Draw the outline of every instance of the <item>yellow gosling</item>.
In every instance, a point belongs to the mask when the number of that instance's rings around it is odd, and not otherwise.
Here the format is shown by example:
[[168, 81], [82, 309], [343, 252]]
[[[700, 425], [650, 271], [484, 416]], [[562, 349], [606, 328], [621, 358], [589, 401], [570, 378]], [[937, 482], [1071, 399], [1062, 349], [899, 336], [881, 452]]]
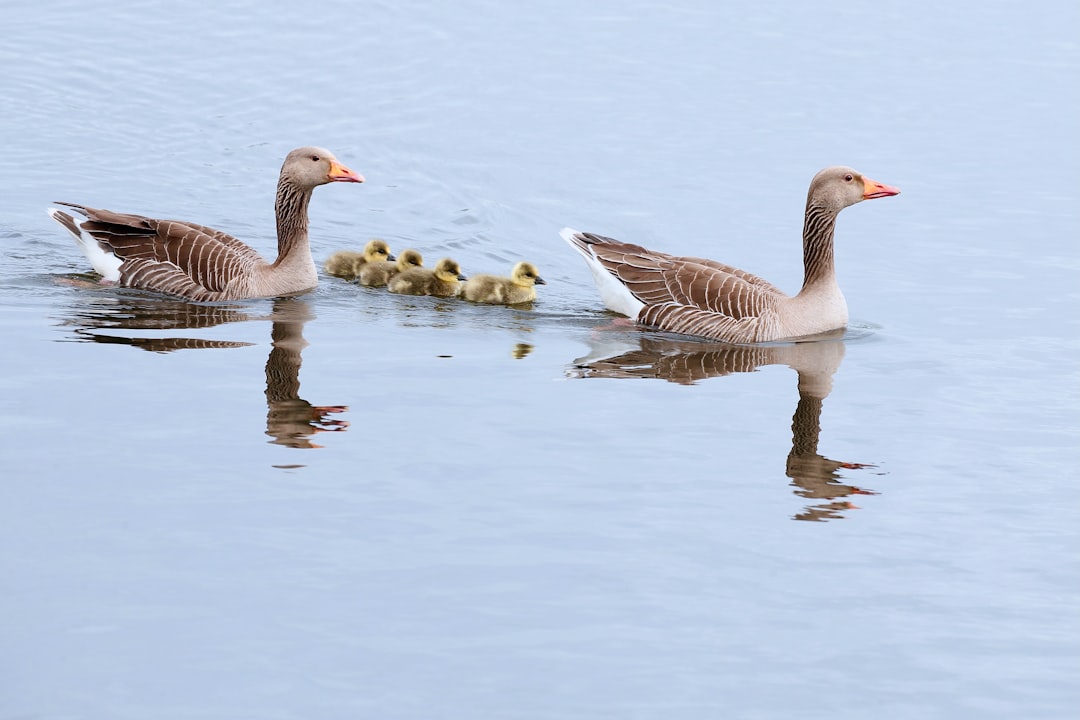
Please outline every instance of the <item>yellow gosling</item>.
[[467, 279], [462, 274], [458, 263], [448, 257], [439, 261], [433, 270], [421, 267], [407, 270], [396, 275], [390, 279], [388, 286], [389, 291], [393, 293], [415, 295], [429, 295], [441, 297], [452, 297], [458, 294], [460, 287], [460, 281]]
[[532, 263], [520, 262], [513, 267], [510, 278], [484, 274], [473, 275], [463, 286], [462, 295], [466, 299], [474, 302], [511, 305], [529, 302], [536, 298], [535, 285], [543, 285], [547, 283], [539, 275], [536, 267]]
[[414, 249], [407, 249], [401, 253], [396, 262], [384, 261], [366, 263], [360, 268], [359, 277], [360, 284], [371, 287], [383, 287], [387, 285], [390, 279], [399, 273], [414, 268], [421, 268], [423, 264], [422, 255]]
[[367, 243], [362, 253], [348, 250], [338, 251], [331, 255], [325, 262], [324, 269], [328, 274], [348, 280], [352, 280], [357, 278], [362, 267], [368, 263], [394, 260], [387, 243], [380, 239], [373, 239]]

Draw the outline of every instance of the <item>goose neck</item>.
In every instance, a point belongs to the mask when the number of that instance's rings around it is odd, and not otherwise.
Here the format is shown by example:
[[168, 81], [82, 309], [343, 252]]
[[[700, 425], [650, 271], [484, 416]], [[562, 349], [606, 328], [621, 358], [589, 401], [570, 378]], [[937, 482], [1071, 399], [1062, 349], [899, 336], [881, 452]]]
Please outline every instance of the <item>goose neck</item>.
[[278, 242], [278, 257], [275, 264], [280, 264], [285, 257], [298, 248], [308, 244], [308, 207], [311, 196], [311, 189], [299, 187], [283, 176], [279, 181], [275, 203], [275, 208]]
[[804, 268], [804, 289], [820, 282], [832, 282], [835, 278], [834, 253], [834, 235], [837, 213], [821, 206], [807, 204], [803, 236]]

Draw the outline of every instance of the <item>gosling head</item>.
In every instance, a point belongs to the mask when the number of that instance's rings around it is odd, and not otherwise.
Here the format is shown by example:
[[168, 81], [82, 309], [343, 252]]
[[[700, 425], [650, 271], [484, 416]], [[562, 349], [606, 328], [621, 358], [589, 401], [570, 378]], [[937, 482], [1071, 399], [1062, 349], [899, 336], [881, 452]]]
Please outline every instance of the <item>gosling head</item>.
[[435, 267], [434, 272], [435, 277], [441, 281], [449, 283], [466, 280], [466, 277], [462, 274], [459, 266], [457, 262], [449, 258], [444, 258], [439, 261]]
[[363, 255], [366, 262], [392, 261], [396, 258], [390, 253], [390, 248], [386, 242], [380, 239], [373, 239], [366, 244]]
[[531, 287], [535, 285], [545, 285], [546, 281], [539, 276], [537, 268], [531, 263], [527, 262], [518, 262], [514, 267], [511, 273], [511, 278], [514, 284], [525, 287]]
[[413, 268], [422, 267], [423, 263], [422, 255], [414, 249], [405, 249], [398, 258], [397, 262], [397, 266], [400, 271], [404, 271]]

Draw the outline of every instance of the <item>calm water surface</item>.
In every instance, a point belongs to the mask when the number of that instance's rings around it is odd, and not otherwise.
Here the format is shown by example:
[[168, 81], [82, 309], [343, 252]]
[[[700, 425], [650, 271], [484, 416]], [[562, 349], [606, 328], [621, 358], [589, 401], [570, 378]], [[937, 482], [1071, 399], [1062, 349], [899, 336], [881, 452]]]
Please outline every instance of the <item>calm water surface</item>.
[[[3, 494], [0, 520], [0, 719], [293, 718], [1073, 718], [1080, 709], [1080, 512], [1079, 244], [1080, 11], [1070, 2], [865, 5], [782, 2], [736, 11], [711, 2], [351, 3], [80, 3], [61, 0], [0, 8], [0, 188]], [[43, 210], [56, 200], [195, 221], [225, 229], [272, 253], [274, 183], [285, 152], [314, 142], [369, 178], [365, 185], [320, 187], [311, 206], [315, 256], [375, 238], [458, 259], [466, 272], [505, 271], [518, 259], [532, 259], [548, 282], [531, 308], [510, 309], [390, 295], [328, 279], [303, 297], [200, 306], [93, 285], [84, 258]], [[854, 320], [845, 337], [808, 345], [737, 349], [634, 331], [604, 313], [585, 266], [556, 235], [564, 224], [740, 265], [794, 292], [801, 280], [799, 233], [807, 183], [816, 170], [849, 163], [904, 194], [844, 211], [837, 230], [839, 274]]]

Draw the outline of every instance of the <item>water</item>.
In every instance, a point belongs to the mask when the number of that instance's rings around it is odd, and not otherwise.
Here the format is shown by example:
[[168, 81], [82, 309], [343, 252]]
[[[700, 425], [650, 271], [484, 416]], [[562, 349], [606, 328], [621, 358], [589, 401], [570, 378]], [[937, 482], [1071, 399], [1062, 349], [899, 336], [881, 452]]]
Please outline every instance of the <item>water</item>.
[[[62, 1], [3, 7], [0, 321], [6, 342], [0, 376], [4, 503], [0, 504], [0, 718], [788, 718], [1068, 718], [1080, 707], [1078, 607], [1078, 291], [1078, 10], [1067, 2], [867, 5], [774, 4], [740, 10], [706, 2], [492, 3], [222, 3], [211, 8], [150, 1], [91, 5]], [[369, 182], [318, 189], [311, 209], [315, 257], [377, 237], [459, 260], [466, 272], [505, 271], [519, 258], [535, 262], [548, 283], [530, 310], [391, 296], [328, 279], [302, 298], [197, 306], [87, 284], [85, 260], [43, 210], [55, 199], [195, 221], [228, 230], [271, 254], [273, 185], [284, 153], [308, 142], [327, 146]], [[854, 320], [843, 340], [746, 351], [634, 332], [603, 312], [585, 266], [556, 234], [565, 225], [739, 265], [793, 291], [801, 279], [798, 237], [807, 183], [818, 168], [845, 162], [904, 193], [844, 211], [838, 229], [839, 274]]]

